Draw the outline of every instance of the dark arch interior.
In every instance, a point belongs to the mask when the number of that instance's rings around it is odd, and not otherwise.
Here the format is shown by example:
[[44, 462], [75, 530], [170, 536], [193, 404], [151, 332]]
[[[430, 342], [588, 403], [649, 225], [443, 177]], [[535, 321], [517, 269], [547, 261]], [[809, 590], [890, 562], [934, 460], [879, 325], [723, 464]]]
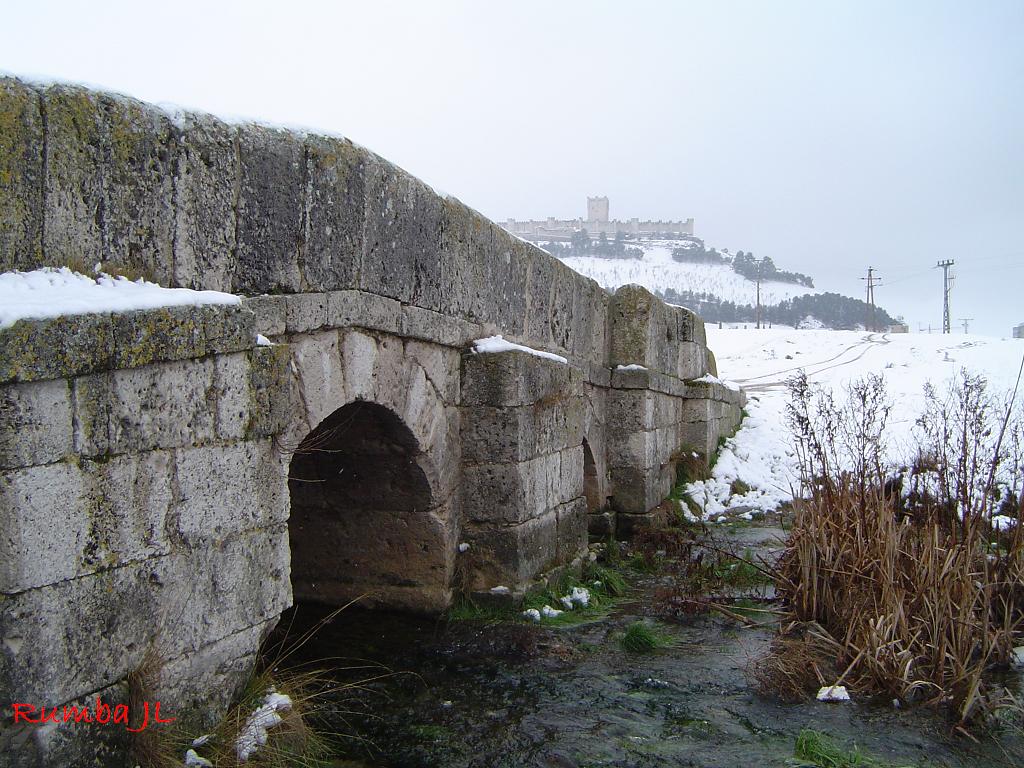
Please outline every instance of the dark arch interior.
[[593, 454], [588, 442], [584, 437], [583, 441], [584, 459], [584, 492], [587, 504], [588, 512], [596, 512], [603, 508], [605, 502], [601, 497], [601, 489], [596, 465]]
[[422, 456], [414, 436], [397, 415], [381, 405], [358, 401], [336, 410], [304, 439], [291, 460], [289, 476], [291, 511], [289, 526], [292, 560], [292, 585], [296, 598], [338, 605], [362, 595], [370, 595], [366, 603], [403, 604], [403, 594], [436, 581], [437, 562], [443, 558], [438, 533], [428, 513], [432, 502], [430, 485], [420, 463]]

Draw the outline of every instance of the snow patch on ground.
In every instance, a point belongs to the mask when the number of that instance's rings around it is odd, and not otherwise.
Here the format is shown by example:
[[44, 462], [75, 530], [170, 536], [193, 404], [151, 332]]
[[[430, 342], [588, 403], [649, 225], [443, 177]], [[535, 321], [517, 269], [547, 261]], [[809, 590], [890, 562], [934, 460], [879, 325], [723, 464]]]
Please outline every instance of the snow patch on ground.
[[[716, 355], [720, 376], [736, 382], [748, 391], [747, 415], [736, 435], [727, 440], [721, 449], [710, 480], [689, 484], [686, 490], [706, 520], [718, 520], [728, 509], [744, 513], [770, 511], [791, 499], [798, 482], [797, 464], [785, 418], [785, 407], [789, 396], [784, 381], [803, 368], [811, 381], [831, 390], [837, 399], [845, 398], [845, 387], [872, 372], [883, 376], [894, 407], [886, 432], [888, 458], [899, 465], [911, 457], [918, 442], [914, 423], [925, 407], [924, 385], [930, 382], [942, 391], [963, 369], [987, 377], [991, 393], [1009, 393], [1013, 388], [1024, 347], [1019, 340], [959, 334], [873, 334], [855, 331], [717, 328], [707, 327], [708, 346]], [[993, 518], [993, 526], [1006, 525], [1004, 520]]]
[[204, 305], [238, 305], [240, 298], [231, 294], [214, 291], [198, 291], [180, 288], [167, 288], [142, 280], [134, 281], [101, 273], [94, 278], [74, 272], [66, 267], [57, 269], [48, 267], [28, 272], [9, 272], [0, 274], [0, 328], [8, 327], [23, 319], [44, 319], [68, 315], [117, 312], [175, 306]]

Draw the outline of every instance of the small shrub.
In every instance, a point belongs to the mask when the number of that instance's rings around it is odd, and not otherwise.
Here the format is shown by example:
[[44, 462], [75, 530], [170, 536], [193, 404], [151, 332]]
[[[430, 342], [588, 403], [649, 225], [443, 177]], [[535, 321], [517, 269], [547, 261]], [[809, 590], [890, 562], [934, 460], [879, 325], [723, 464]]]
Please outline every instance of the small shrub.
[[750, 492], [751, 488], [747, 483], [739, 479], [734, 479], [730, 485], [730, 492], [731, 496], [742, 496]]

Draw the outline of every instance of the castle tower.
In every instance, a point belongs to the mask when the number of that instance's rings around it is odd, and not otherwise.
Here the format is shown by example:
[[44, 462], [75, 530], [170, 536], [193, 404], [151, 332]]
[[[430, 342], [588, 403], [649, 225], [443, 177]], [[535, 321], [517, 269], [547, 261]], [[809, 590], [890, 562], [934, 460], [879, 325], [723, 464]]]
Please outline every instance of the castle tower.
[[587, 197], [587, 221], [605, 222], [609, 222], [609, 199], [605, 196], [599, 197]]

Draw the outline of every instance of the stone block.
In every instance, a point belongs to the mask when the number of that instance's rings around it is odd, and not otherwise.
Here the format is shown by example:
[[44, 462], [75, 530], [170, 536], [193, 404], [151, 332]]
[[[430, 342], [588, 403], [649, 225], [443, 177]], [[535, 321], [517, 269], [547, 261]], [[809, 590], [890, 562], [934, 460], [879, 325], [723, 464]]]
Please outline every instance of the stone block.
[[0, 688], [15, 701], [65, 702], [105, 687], [121, 679], [140, 664], [147, 647], [153, 642], [164, 657], [174, 658], [251, 627], [273, 620], [290, 602], [288, 537], [286, 527], [280, 526], [231, 539], [217, 546], [157, 557], [21, 593], [0, 602]]
[[548, 359], [517, 351], [475, 354], [471, 352], [463, 356], [461, 395], [463, 405], [515, 406], [542, 403], [549, 405], [582, 391], [582, 373], [579, 369]]
[[574, 340], [572, 336], [575, 324], [582, 321], [574, 315], [578, 305], [579, 284], [585, 279], [558, 260], [554, 259], [553, 289], [550, 308], [549, 321], [550, 330], [548, 336], [559, 348], [567, 350], [572, 348]]
[[458, 404], [459, 396], [461, 361], [461, 354], [459, 350], [433, 343], [427, 343], [407, 338], [404, 343], [405, 355], [422, 368], [431, 387], [446, 404]]
[[87, 515], [76, 504], [84, 493], [82, 473], [74, 465], [63, 462], [0, 473], [0, 527], [5, 533], [0, 539], [0, 593], [8, 594], [70, 578], [76, 575], [88, 528]]
[[577, 279], [572, 318], [573, 325], [571, 351], [574, 357], [589, 364], [597, 365], [606, 369], [608, 353], [607, 348], [607, 323], [609, 296], [595, 281], [584, 278]]
[[651, 389], [653, 386], [656, 374], [648, 369], [644, 368], [634, 369], [617, 369], [611, 371], [611, 386], [615, 389], [638, 389], [642, 390]]
[[610, 434], [607, 442], [608, 460], [611, 467], [626, 467], [647, 468], [658, 464], [657, 447], [657, 434], [655, 430], [628, 433]]
[[472, 315], [483, 323], [491, 325], [506, 335], [516, 336], [524, 332], [526, 321], [526, 290], [528, 275], [537, 252], [536, 248], [519, 240], [488, 221], [486, 225], [492, 229], [490, 247], [478, 254], [471, 253], [470, 257], [475, 259], [476, 281], [470, 285], [473, 301]]
[[86, 456], [135, 452], [154, 449], [196, 445], [216, 438], [216, 391], [213, 385], [213, 365], [209, 359], [167, 363], [76, 378], [73, 391], [76, 422], [75, 446], [78, 452]]
[[264, 295], [243, 298], [241, 305], [255, 315], [254, 330], [268, 337], [276, 337], [284, 334], [286, 330], [286, 301], [288, 297], [280, 295]]
[[713, 418], [712, 405], [714, 401], [701, 398], [703, 399], [688, 399], [684, 401], [682, 409], [682, 416], [681, 420], [684, 422], [706, 422]]
[[366, 169], [366, 211], [363, 256], [358, 285], [364, 291], [431, 309], [440, 309], [444, 279], [440, 267], [441, 199], [429, 186], [382, 158], [368, 154]]
[[44, 248], [48, 261], [86, 265], [101, 260], [105, 266], [130, 268], [164, 285], [170, 284], [174, 225], [173, 207], [175, 168], [179, 151], [176, 131], [167, 116], [157, 109], [128, 98], [90, 91], [76, 86], [52, 85], [42, 93], [46, 118], [46, 178]]
[[514, 591], [520, 589], [547, 567], [556, 563], [558, 556], [558, 518], [555, 510], [550, 510], [541, 516], [517, 525], [505, 526], [493, 526], [486, 524], [467, 524], [463, 529], [463, 539], [471, 544], [470, 590], [487, 590], [496, 586], [507, 586]]
[[287, 333], [297, 333], [320, 329], [327, 325], [328, 315], [328, 293], [300, 293], [291, 295], [285, 296], [286, 326]]
[[588, 513], [588, 533], [590, 538], [601, 541], [605, 541], [616, 536], [616, 529], [617, 513], [610, 508], [595, 512]]
[[205, 338], [202, 317], [193, 307], [167, 307], [133, 311], [112, 313], [111, 318], [115, 342], [112, 368], [134, 368], [161, 361], [175, 361], [201, 356], [205, 353]]
[[557, 495], [559, 503], [568, 502], [584, 496], [584, 451], [582, 445], [575, 447], [569, 448], [561, 452], [560, 465], [559, 491]]
[[540, 343], [548, 343], [552, 341], [550, 320], [554, 298], [556, 275], [556, 260], [543, 254], [533, 253], [531, 257], [528, 288], [525, 337]]
[[162, 668], [152, 699], [162, 701], [162, 710], [178, 718], [178, 725], [195, 733], [207, 732], [215, 726], [225, 711], [236, 701], [256, 665], [258, 648], [277, 621], [272, 619], [241, 630], [207, 645], [198, 650], [167, 661]]
[[282, 432], [295, 415], [299, 400], [298, 394], [290, 368], [291, 358], [289, 345], [276, 344], [270, 347], [262, 346], [254, 348], [249, 355], [249, 389], [250, 401], [247, 411], [249, 418], [244, 435], [249, 439], [274, 436]]
[[240, 163], [236, 145], [237, 129], [211, 116], [185, 112], [180, 119], [180, 152], [175, 186], [176, 204], [174, 255], [174, 284], [182, 287], [231, 292], [236, 265], [234, 258], [236, 223], [235, 201], [240, 182]]
[[629, 514], [643, 514], [659, 503], [664, 496], [659, 497], [655, 489], [657, 484], [650, 467], [630, 466], [613, 466], [609, 470], [612, 494], [611, 500], [612, 506], [616, 511]]
[[251, 381], [249, 356], [242, 352], [228, 355], [219, 355], [213, 358], [213, 388], [216, 394], [215, 400], [216, 414], [216, 435], [222, 440], [238, 440], [245, 436], [252, 416], [250, 410], [252, 399], [250, 388]]
[[70, 387], [65, 379], [0, 386], [0, 468], [11, 468], [59, 461], [73, 451]]
[[38, 95], [34, 89], [14, 78], [0, 77], [0, 272], [18, 269], [32, 269], [42, 264], [43, 198], [43, 123]]
[[676, 329], [676, 336], [679, 341], [686, 342], [693, 342], [706, 348], [706, 338], [704, 324], [700, 317], [693, 311], [683, 307], [673, 306], [669, 308], [672, 314]]
[[175, 473], [178, 491], [173, 509], [177, 533], [190, 545], [201, 540], [220, 541], [233, 534], [257, 528], [269, 527], [287, 520], [289, 507], [287, 484], [288, 459], [269, 440], [179, 449], [175, 454]]
[[327, 322], [330, 327], [341, 328], [358, 327], [392, 333], [400, 333], [403, 326], [403, 307], [399, 301], [374, 294], [351, 290], [331, 291], [328, 295], [328, 309]]
[[607, 422], [609, 435], [625, 435], [655, 428], [656, 394], [646, 389], [612, 389], [608, 391], [607, 404]]
[[188, 574], [188, 579], [177, 583], [168, 582], [162, 575], [164, 558], [156, 558], [23, 592], [0, 601], [0, 688], [10, 700], [46, 703], [71, 701], [120, 681], [141, 663], [147, 645], [162, 621], [174, 622], [175, 616], [162, 616], [159, 603], [161, 590], [186, 590], [199, 574]]
[[557, 561], [562, 564], [569, 563], [575, 558], [586, 553], [588, 542], [588, 519], [586, 501], [581, 498], [576, 498], [558, 506], [555, 510], [557, 517]]
[[238, 128], [238, 148], [241, 171], [237, 205], [236, 250], [237, 263], [233, 276], [232, 291], [238, 293], [291, 293], [302, 289], [299, 267], [299, 251], [304, 233], [302, 222], [304, 209], [304, 151], [302, 141], [292, 133], [256, 125], [246, 125]]
[[159, 595], [160, 643], [170, 657], [202, 648], [247, 628], [273, 620], [291, 604], [290, 555], [286, 523], [231, 537], [222, 542], [176, 553], [161, 561], [162, 567], [157, 577], [162, 588]]
[[313, 136], [307, 136], [305, 142], [306, 195], [305, 200], [305, 246], [301, 253], [300, 265], [307, 290], [326, 292], [356, 287], [364, 245], [363, 234], [366, 209], [366, 176], [371, 154], [345, 139]]
[[110, 315], [94, 314], [90, 315], [65, 316], [42, 320], [21, 320], [9, 327], [0, 329], [0, 348], [5, 352], [0, 357], [0, 383], [14, 381], [35, 381], [75, 376], [104, 370], [110, 367], [114, 352], [114, 340]]
[[512, 463], [528, 460], [536, 456], [537, 436], [536, 413], [532, 407], [508, 407], [468, 406], [462, 409], [462, 428], [461, 432], [462, 454], [464, 462], [471, 464]]
[[241, 305], [209, 305], [193, 309], [202, 319], [204, 349], [206, 355], [224, 354], [248, 350], [254, 347], [256, 333], [255, 324], [256, 318], [254, 313]]
[[404, 305], [401, 309], [402, 313], [401, 336], [408, 337], [451, 347], [462, 348], [470, 345], [472, 341], [485, 335], [481, 326], [466, 320], [411, 305]]
[[558, 491], [557, 487], [560, 480], [560, 454], [551, 454], [516, 463], [471, 465], [463, 467], [463, 512], [465, 519], [476, 522], [498, 522], [504, 524], [518, 524], [542, 515], [557, 502]]
[[674, 375], [681, 379], [690, 379], [702, 377], [707, 371], [707, 348], [696, 342], [684, 341], [677, 344], [678, 352]]
[[609, 364], [613, 367], [635, 365], [653, 368], [655, 363], [651, 354], [651, 328], [653, 318], [661, 302], [647, 290], [637, 285], [625, 285], [616, 291], [609, 304], [610, 356]]
[[151, 452], [96, 462], [60, 463], [23, 469], [0, 474], [0, 525], [9, 535], [0, 541], [0, 592], [11, 593], [46, 585], [168, 552], [169, 544], [163, 527], [171, 497], [170, 462], [165, 452]]

